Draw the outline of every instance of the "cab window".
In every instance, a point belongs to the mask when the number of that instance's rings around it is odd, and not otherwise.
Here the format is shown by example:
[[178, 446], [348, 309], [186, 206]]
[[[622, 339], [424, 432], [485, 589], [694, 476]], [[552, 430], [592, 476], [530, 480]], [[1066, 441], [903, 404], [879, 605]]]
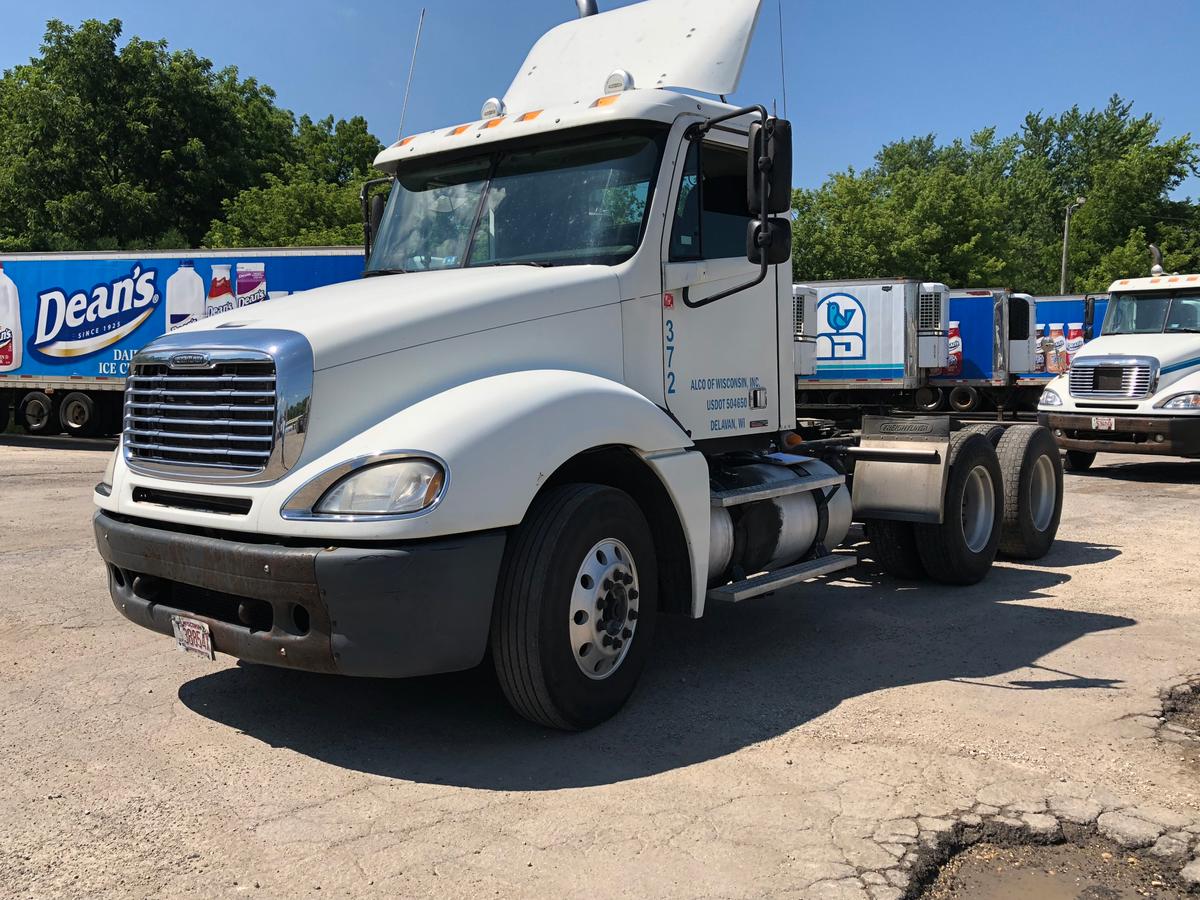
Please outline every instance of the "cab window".
[[675, 211], [669, 258], [674, 261], [744, 257], [747, 225], [751, 217], [746, 196], [747, 151], [709, 143], [692, 143], [687, 154]]

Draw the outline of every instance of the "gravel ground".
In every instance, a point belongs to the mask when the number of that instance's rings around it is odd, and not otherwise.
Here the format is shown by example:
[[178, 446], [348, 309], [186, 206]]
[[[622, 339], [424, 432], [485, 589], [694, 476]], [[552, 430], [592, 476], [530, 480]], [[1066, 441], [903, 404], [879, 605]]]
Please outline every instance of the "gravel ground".
[[832, 589], [809, 585], [660, 627], [655, 657], [631, 706], [615, 720], [587, 734], [567, 735], [537, 729], [509, 713], [492, 681], [479, 673], [399, 682], [341, 680], [184, 656], [166, 639], [126, 623], [111, 606], [90, 533], [90, 491], [106, 464], [104, 452], [36, 447], [5, 437], [0, 451], [0, 754], [6, 774], [0, 797], [0, 894], [7, 896], [417, 896], [898, 897], [907, 889], [904, 851], [949, 828], [950, 817], [994, 811], [1044, 825], [1045, 796], [1098, 797], [1092, 816], [1125, 802], [1162, 807], [1160, 830], [1200, 816], [1200, 784], [1180, 745], [1157, 737], [1160, 691], [1200, 671], [1196, 537], [1200, 532], [1200, 463], [1103, 456], [1092, 474], [1069, 476], [1061, 538], [1049, 557], [1033, 565], [999, 564], [986, 582], [970, 589], [901, 585], [865, 565]]

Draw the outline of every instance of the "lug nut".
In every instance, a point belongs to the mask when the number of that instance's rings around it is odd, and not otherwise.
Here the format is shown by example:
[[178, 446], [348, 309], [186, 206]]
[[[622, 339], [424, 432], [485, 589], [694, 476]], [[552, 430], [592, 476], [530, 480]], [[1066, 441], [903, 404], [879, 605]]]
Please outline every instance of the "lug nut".
[[636, 621], [638, 617], [638, 611], [635, 609], [629, 609], [627, 614], [627, 618], [631, 621]]
[[615, 650], [620, 650], [623, 644], [622, 640], [618, 639], [613, 639], [612, 645]]
[[601, 642], [603, 646], [607, 647], [613, 644], [613, 640], [611, 636], [606, 633], [602, 637]]
[[611, 591], [613, 586], [612, 580], [606, 578], [603, 582], [602, 586], [605, 591]]
[[628, 596], [630, 600], [636, 601], [639, 597], [639, 592], [635, 589], [630, 589], [628, 592]]
[[632, 632], [630, 628], [625, 628], [622, 633], [622, 638], [626, 640], [632, 637]]

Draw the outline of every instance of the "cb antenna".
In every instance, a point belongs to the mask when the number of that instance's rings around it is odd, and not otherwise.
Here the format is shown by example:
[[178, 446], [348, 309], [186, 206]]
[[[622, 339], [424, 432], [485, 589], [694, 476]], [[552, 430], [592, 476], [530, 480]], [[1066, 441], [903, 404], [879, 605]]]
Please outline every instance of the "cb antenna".
[[420, 11], [417, 31], [407, 79], [397, 140], [401, 139], [404, 135], [404, 127], [411, 86], [421, 38], [426, 9], [422, 7]]

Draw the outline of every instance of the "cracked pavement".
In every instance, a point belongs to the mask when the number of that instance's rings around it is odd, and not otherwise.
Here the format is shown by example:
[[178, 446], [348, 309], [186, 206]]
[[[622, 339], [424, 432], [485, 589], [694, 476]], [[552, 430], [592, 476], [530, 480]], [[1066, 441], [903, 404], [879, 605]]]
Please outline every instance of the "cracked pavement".
[[802, 586], [733, 607], [715, 606], [702, 621], [664, 620], [643, 684], [624, 714], [590, 733], [566, 735], [534, 728], [509, 712], [492, 680], [480, 672], [399, 682], [345, 680], [184, 656], [166, 639], [125, 622], [112, 607], [90, 530], [90, 494], [107, 461], [103, 452], [32, 448], [7, 437], [0, 450], [0, 755], [7, 773], [0, 797], [0, 895], [7, 896], [471, 896], [845, 897], [882, 899], [903, 896], [927, 855], [966, 835], [1012, 830], [1031, 840], [1081, 819], [1186, 863], [1193, 850], [1200, 789], [1177, 741], [1163, 739], [1161, 694], [1200, 671], [1196, 535], [1200, 533], [1200, 462], [1102, 456], [1092, 474], [1070, 475], [1059, 543], [1049, 557], [1033, 565], [1001, 563], [984, 583], [969, 589], [893, 583], [868, 563], [831, 587]]

